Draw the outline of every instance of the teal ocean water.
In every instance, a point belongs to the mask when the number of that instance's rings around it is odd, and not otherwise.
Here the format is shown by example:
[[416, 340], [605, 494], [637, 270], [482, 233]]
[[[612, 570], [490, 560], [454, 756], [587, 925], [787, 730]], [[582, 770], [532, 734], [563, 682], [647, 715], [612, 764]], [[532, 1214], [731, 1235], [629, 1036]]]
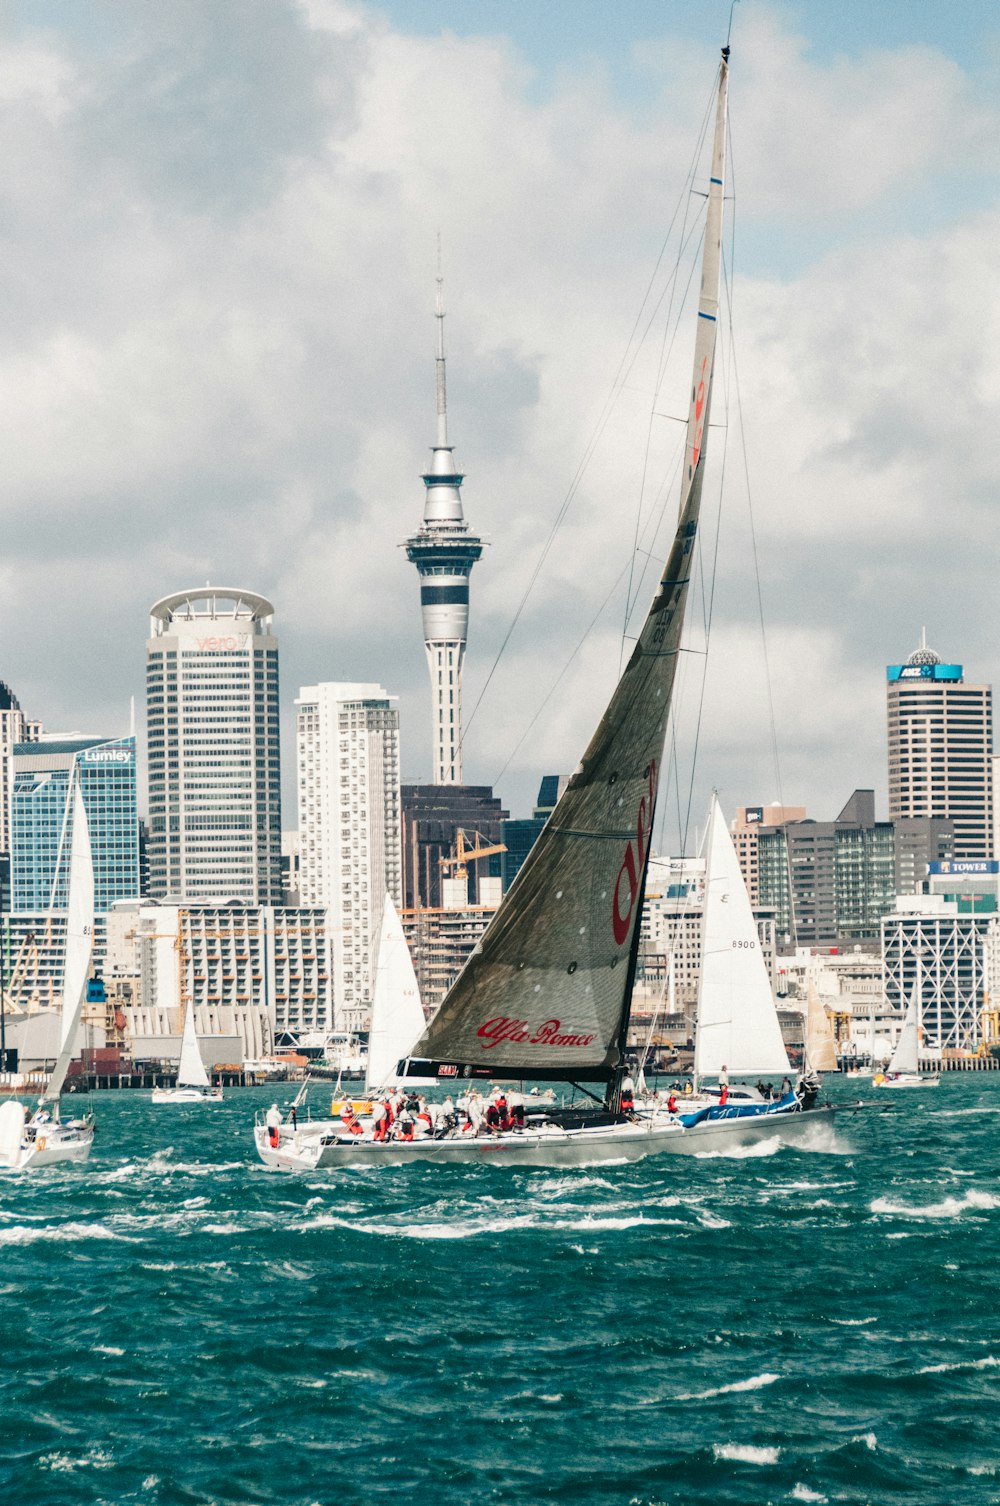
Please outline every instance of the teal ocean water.
[[[257, 1164], [248, 1131], [263, 1094], [235, 1091], [218, 1108], [152, 1107], [146, 1094], [96, 1094], [99, 1135], [89, 1167], [0, 1180], [0, 1416], [0, 1500], [23, 1506], [87, 1506], [91, 1503], [364, 1506], [365, 1502], [655, 1503], [886, 1502], [931, 1506], [1000, 1501], [1000, 1314], [996, 1295], [1000, 1221], [1000, 1075], [952, 1076], [936, 1091], [895, 1095], [888, 1111], [818, 1128], [813, 1145], [698, 1158], [664, 1156], [633, 1165], [562, 1171], [414, 1167], [296, 1177], [268, 1174]], [[857, 1084], [838, 1083], [833, 1096], [856, 1096]]]

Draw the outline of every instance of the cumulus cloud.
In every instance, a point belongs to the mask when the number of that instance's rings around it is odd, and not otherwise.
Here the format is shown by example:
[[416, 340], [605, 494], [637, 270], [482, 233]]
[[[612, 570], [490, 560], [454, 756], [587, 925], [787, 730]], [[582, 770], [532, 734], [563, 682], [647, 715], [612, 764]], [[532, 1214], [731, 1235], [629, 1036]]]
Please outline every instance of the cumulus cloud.
[[[114, 7], [114, 23], [60, 32], [8, 18], [0, 62], [0, 247], [6, 272], [0, 314], [1, 675], [50, 727], [120, 728], [130, 694], [139, 693], [147, 608], [159, 595], [208, 579], [262, 590], [277, 602], [286, 720], [298, 685], [326, 678], [380, 680], [402, 699], [404, 764], [411, 778], [429, 774], [429, 702], [414, 573], [398, 545], [420, 520], [422, 470], [433, 434], [433, 282], [436, 231], [445, 251], [451, 425], [470, 524], [491, 541], [473, 576], [466, 705], [474, 705], [558, 511], [589, 454], [562, 531], [467, 734], [466, 778], [489, 781], [506, 765], [502, 794], [522, 813], [542, 772], [573, 767], [615, 680], [639, 495], [644, 511], [632, 594], [644, 604], [672, 513], [690, 334], [676, 303], [663, 305], [671, 335], [651, 337], [608, 415], [603, 409], [709, 101], [713, 55], [666, 31], [638, 48], [633, 65], [648, 85], [631, 100], [595, 67], [562, 67], [541, 91], [530, 60], [503, 36], [404, 36], [377, 8], [334, 1], [191, 4]], [[989, 599], [998, 437], [995, 350], [1000, 301], [993, 287], [996, 104], [954, 62], [927, 48], [819, 60], [781, 12], [755, 6], [742, 21], [732, 106], [739, 222], [734, 334], [709, 452], [727, 484], [696, 784], [731, 790], [731, 804], [774, 795], [768, 692], [753, 646], [756, 603], [736, 399], [739, 394], [761, 566], [785, 798], [831, 816], [856, 782], [883, 788], [882, 665], [910, 650], [924, 620], [941, 651], [988, 679], [996, 667]], [[737, 737], [726, 720], [738, 689], [744, 700]], [[975, 203], [960, 189], [975, 169]]]

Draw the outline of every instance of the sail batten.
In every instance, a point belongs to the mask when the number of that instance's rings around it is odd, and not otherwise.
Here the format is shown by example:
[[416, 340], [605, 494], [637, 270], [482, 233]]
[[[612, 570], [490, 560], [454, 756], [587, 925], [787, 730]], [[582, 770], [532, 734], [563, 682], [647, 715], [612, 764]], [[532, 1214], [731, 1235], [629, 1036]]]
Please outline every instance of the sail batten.
[[[686, 462], [676, 534], [651, 607], [617, 687], [577, 769], [483, 937], [414, 1048], [406, 1075], [527, 1077], [610, 1082], [618, 1066], [624, 1041], [667, 720], [676, 672], [700, 508], [716, 337], [716, 320], [698, 318], [686, 441]], [[698, 312], [710, 314], [718, 307], [728, 78], [727, 56], [724, 52], [720, 73]]]

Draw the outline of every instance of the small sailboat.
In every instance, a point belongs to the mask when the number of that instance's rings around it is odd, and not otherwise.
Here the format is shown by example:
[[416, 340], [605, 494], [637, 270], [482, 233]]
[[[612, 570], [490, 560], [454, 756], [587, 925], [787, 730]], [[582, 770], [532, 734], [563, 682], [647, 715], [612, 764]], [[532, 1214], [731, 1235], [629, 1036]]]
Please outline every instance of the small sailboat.
[[[800, 1128], [802, 1113], [816, 1101], [811, 1083], [793, 1089], [769, 974], [760, 945], [757, 924], [732, 840], [716, 794], [712, 796], [706, 842], [706, 881], [702, 925], [702, 954], [695, 1022], [694, 1093], [681, 1099], [674, 1113], [687, 1130], [699, 1129], [705, 1136], [729, 1131], [735, 1120], [748, 1130], [756, 1120], [767, 1121], [767, 1134]], [[760, 1080], [776, 1077], [785, 1079], [785, 1091], [774, 1092]], [[758, 1083], [730, 1081], [734, 1077], [757, 1079]], [[715, 1079], [719, 1086], [705, 1088], [706, 1078]]]
[[502, 1120], [484, 1134], [461, 1129], [413, 1140], [376, 1140], [368, 1133], [335, 1133], [320, 1140], [317, 1167], [387, 1164], [416, 1160], [558, 1165], [637, 1159], [669, 1149], [696, 1150], [745, 1133], [740, 1120], [687, 1127], [668, 1114], [637, 1115], [623, 1104], [626, 1045], [654, 817], [700, 514], [715, 358], [720, 278], [729, 65], [729, 47], [724, 48], [719, 72], [678, 525], [662, 576], [635, 646], [588, 747], [487, 930], [398, 1072], [404, 1082], [418, 1077], [468, 1091], [478, 1082], [561, 1082], [580, 1086], [592, 1100], [588, 1108], [552, 1108], [523, 1101], [523, 1127]]
[[[270, 1167], [277, 1169], [305, 1168], [316, 1165], [319, 1138], [336, 1133], [343, 1125], [337, 1116], [345, 1105], [364, 1122], [372, 1109], [372, 1096], [399, 1086], [398, 1063], [411, 1052], [426, 1023], [411, 955], [393, 898], [385, 894], [375, 973], [365, 1084], [364, 1100], [347, 1099], [343, 1104], [336, 1089], [332, 1106], [334, 1118], [298, 1121], [298, 1110], [305, 1093], [296, 1098], [295, 1123], [276, 1114], [276, 1104], [255, 1124], [255, 1141], [259, 1156]], [[417, 1088], [437, 1080], [409, 1081], [407, 1086]]]
[[835, 1072], [839, 1070], [835, 1036], [829, 1017], [821, 999], [814, 980], [810, 974], [807, 981], [807, 1001], [805, 1027], [804, 1060], [806, 1070], [814, 1073]]
[[74, 1057], [92, 956], [94, 915], [94, 876], [88, 824], [78, 773], [74, 770], [67, 802], [67, 817], [71, 814], [70, 854], [67, 899], [65, 960], [60, 1015], [60, 1049], [51, 1075], [34, 1113], [29, 1117], [25, 1105], [13, 1099], [0, 1105], [0, 1169], [27, 1170], [60, 1163], [85, 1161], [89, 1157], [95, 1132], [92, 1116], [62, 1120], [60, 1113], [60, 1101], [69, 1066]]
[[875, 1074], [872, 1085], [879, 1088], [895, 1089], [936, 1087], [939, 1083], [939, 1076], [935, 1073], [921, 1073], [919, 1069], [919, 988], [915, 988], [911, 996], [900, 1035], [892, 1055], [884, 1072]]
[[195, 1030], [193, 1002], [189, 1000], [185, 1013], [176, 1083], [174, 1087], [155, 1087], [152, 1091], [152, 1102], [159, 1104], [170, 1103], [181, 1103], [220, 1102], [223, 1097], [222, 1085], [212, 1086], [201, 1054]]
[[413, 962], [392, 895], [386, 894], [378, 949], [365, 1085], [366, 1095], [398, 1084], [397, 1066], [413, 1049], [426, 1024]]

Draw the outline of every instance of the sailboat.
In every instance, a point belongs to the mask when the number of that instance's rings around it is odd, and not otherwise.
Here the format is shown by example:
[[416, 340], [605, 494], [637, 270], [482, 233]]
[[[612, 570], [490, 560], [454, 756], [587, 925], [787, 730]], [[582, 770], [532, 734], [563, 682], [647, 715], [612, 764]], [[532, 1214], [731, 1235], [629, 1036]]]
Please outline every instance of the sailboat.
[[0, 1105], [0, 1169], [23, 1170], [61, 1163], [86, 1161], [93, 1145], [94, 1125], [91, 1116], [63, 1121], [60, 1116], [60, 1101], [68, 1070], [75, 1052], [92, 955], [94, 915], [94, 876], [88, 824], [78, 773], [74, 767], [68, 801], [72, 814], [67, 902], [65, 960], [60, 1015], [60, 1047], [54, 1068], [34, 1113], [29, 1119], [25, 1105], [13, 1099]]
[[[735, 1119], [745, 1121], [798, 1114], [816, 1098], [810, 1087], [793, 1091], [790, 1081], [791, 1070], [781, 1032], [770, 978], [760, 945], [757, 924], [732, 840], [717, 795], [711, 796], [706, 842], [706, 879], [702, 926], [702, 953], [695, 1021], [694, 1094], [681, 1100], [678, 1116], [685, 1128], [721, 1126]], [[730, 1077], [759, 1078], [783, 1077], [789, 1088], [777, 1095], [745, 1082], [731, 1084]], [[716, 1078], [719, 1087], [704, 1088], [705, 1078]]]
[[398, 1084], [397, 1066], [413, 1049], [426, 1023], [411, 955], [393, 898], [386, 894], [378, 949], [365, 1085], [366, 1095]]
[[173, 1087], [155, 1087], [152, 1091], [152, 1102], [160, 1104], [170, 1103], [220, 1102], [224, 1096], [221, 1084], [213, 1087], [203, 1061], [196, 1036], [193, 1001], [189, 1000], [185, 1013], [176, 1083]]
[[416, 1160], [554, 1164], [636, 1159], [668, 1149], [698, 1149], [709, 1135], [736, 1138], [745, 1131], [739, 1120], [688, 1129], [669, 1115], [638, 1116], [622, 1106], [627, 1036], [655, 811], [701, 506], [715, 358], [721, 260], [729, 59], [727, 46], [720, 63], [678, 525], [666, 565], [634, 649], [583, 757], [478, 945], [398, 1071], [405, 1082], [414, 1076], [468, 1089], [477, 1082], [559, 1081], [576, 1085], [592, 1099], [590, 1108], [542, 1108], [525, 1104], [524, 1127], [483, 1134], [453, 1132], [404, 1142], [336, 1132], [320, 1142], [319, 1167]]
[[919, 989], [915, 987], [909, 1002], [900, 1036], [884, 1073], [876, 1073], [873, 1079], [873, 1087], [894, 1089], [934, 1087], [940, 1083], [938, 1074], [922, 1074], [919, 1070], [918, 1050], [919, 1046], [919, 1032], [918, 1015]]
[[807, 997], [804, 1056], [806, 1070], [814, 1073], [839, 1071], [839, 1065], [833, 1029], [813, 978], [809, 976], [807, 983]]

